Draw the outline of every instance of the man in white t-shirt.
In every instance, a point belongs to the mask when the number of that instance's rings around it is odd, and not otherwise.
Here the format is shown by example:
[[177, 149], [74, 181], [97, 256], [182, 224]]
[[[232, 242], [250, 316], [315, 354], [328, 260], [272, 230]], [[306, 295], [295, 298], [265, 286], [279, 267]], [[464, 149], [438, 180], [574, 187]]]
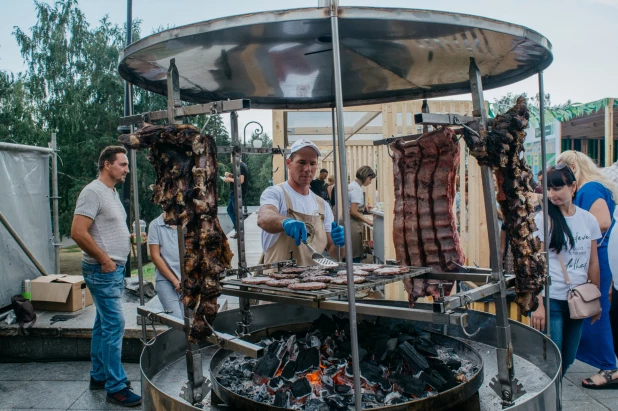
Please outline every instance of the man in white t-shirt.
[[310, 191], [310, 185], [317, 168], [320, 151], [313, 142], [302, 139], [295, 142], [290, 149], [290, 157], [285, 160], [288, 171], [288, 180], [281, 184], [268, 188], [262, 193], [258, 215], [258, 225], [262, 230], [262, 246], [265, 264], [290, 259], [290, 253], [299, 265], [313, 265], [311, 250], [300, 242], [306, 242], [319, 252], [326, 249], [332, 257], [337, 256], [337, 247], [344, 246], [344, 235], [343, 228], [335, 223], [332, 211], [326, 201]]

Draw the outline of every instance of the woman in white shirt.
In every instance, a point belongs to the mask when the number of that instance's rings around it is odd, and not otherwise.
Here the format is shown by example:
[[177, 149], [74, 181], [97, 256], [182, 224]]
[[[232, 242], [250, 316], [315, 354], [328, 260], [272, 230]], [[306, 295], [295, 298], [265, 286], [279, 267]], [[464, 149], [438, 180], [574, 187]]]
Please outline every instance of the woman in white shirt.
[[[564, 278], [560, 256], [565, 265], [572, 288], [590, 281], [598, 287], [600, 282], [599, 263], [597, 253], [597, 239], [601, 238], [600, 228], [594, 216], [588, 212], [574, 205], [573, 200], [577, 191], [577, 183], [573, 173], [568, 167], [560, 165], [550, 168], [547, 173], [549, 229], [550, 238], [548, 246], [543, 237], [543, 214], [539, 213], [534, 217], [537, 229], [534, 234], [545, 244], [549, 261], [549, 274], [551, 278], [550, 293], [550, 322], [551, 338], [562, 352], [562, 374], [564, 375], [575, 359], [581, 336], [584, 319], [571, 319], [567, 300], [569, 288]], [[531, 325], [539, 331], [545, 331], [545, 309], [543, 299], [539, 297], [539, 307], [531, 315]], [[592, 323], [600, 318], [599, 314], [591, 319]]]
[[349, 213], [350, 211], [352, 249], [353, 259], [353, 263], [360, 263], [364, 255], [363, 244], [363, 223], [373, 226], [373, 222], [364, 218], [362, 213], [364, 212], [366, 207], [362, 187], [370, 185], [372, 180], [376, 177], [375, 172], [368, 166], [361, 166], [356, 173], [356, 179], [348, 185]]

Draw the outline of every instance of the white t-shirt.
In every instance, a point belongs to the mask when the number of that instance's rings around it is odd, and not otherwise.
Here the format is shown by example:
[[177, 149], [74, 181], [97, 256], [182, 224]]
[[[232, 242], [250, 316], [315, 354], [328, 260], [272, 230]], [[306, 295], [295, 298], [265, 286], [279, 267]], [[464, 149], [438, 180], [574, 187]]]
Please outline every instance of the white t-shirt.
[[364, 207], [364, 194], [361, 187], [356, 180], [351, 182], [348, 186], [348, 196], [350, 204], [354, 203], [358, 203], [358, 208]]
[[[578, 286], [587, 282], [591, 248], [591, 241], [601, 238], [601, 233], [600, 228], [596, 219], [592, 214], [576, 206], [576, 210], [574, 215], [565, 218], [575, 241], [574, 247], [570, 249], [567, 242], [567, 249], [560, 251], [567, 270], [572, 287]], [[569, 287], [565, 281], [558, 255], [555, 251], [548, 248], [549, 264], [549, 273], [551, 278], [550, 293], [550, 298], [560, 300], [567, 300]], [[538, 230], [533, 233], [544, 243], [543, 232], [543, 213], [537, 213], [534, 219]], [[550, 245], [546, 242], [546, 246]]]
[[[260, 200], [260, 207], [267, 205], [273, 205], [281, 215], [287, 215], [287, 206], [282, 188], [283, 188], [290, 198], [292, 205], [294, 211], [304, 214], [311, 215], [317, 215], [319, 212], [317, 200], [322, 201], [324, 210], [324, 228], [327, 233], [331, 232], [334, 218], [331, 208], [324, 199], [318, 198], [310, 190], [308, 195], [302, 195], [291, 188], [287, 181], [280, 186], [276, 186], [268, 187], [262, 194]], [[262, 230], [262, 248], [265, 252], [276, 242], [280, 235], [285, 235], [285, 233], [270, 234]]]

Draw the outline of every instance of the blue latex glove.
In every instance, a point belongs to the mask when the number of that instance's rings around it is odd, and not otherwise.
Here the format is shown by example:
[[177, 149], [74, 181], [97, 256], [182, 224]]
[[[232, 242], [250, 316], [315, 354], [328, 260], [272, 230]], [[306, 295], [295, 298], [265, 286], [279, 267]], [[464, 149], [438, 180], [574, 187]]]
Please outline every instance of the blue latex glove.
[[305, 224], [302, 222], [289, 218], [283, 221], [282, 226], [286, 235], [294, 239], [297, 246], [300, 246], [301, 241], [306, 243], [307, 237], [307, 232]]
[[343, 226], [336, 225], [338, 224], [334, 222], [332, 222], [332, 226], [331, 237], [333, 241], [333, 242], [336, 246], [343, 247], [345, 244], [345, 237], [344, 230]]

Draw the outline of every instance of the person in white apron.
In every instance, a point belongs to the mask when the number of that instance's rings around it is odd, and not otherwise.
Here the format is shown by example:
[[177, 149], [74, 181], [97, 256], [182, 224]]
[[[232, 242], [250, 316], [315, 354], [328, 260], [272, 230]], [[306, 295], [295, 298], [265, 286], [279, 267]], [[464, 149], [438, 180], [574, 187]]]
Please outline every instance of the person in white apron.
[[[325, 200], [310, 191], [310, 184], [317, 170], [320, 151], [313, 142], [302, 139], [295, 142], [290, 149], [290, 157], [285, 160], [288, 171], [288, 181], [275, 186], [269, 187], [262, 193], [258, 215], [258, 226], [263, 230], [262, 234], [263, 264], [295, 258], [300, 266], [315, 264], [311, 258], [312, 252], [300, 242], [308, 242], [318, 253], [326, 249], [332, 258], [338, 257], [338, 247], [344, 246], [344, 234], [343, 227], [336, 224], [331, 209]], [[345, 254], [341, 248], [341, 255]]]

